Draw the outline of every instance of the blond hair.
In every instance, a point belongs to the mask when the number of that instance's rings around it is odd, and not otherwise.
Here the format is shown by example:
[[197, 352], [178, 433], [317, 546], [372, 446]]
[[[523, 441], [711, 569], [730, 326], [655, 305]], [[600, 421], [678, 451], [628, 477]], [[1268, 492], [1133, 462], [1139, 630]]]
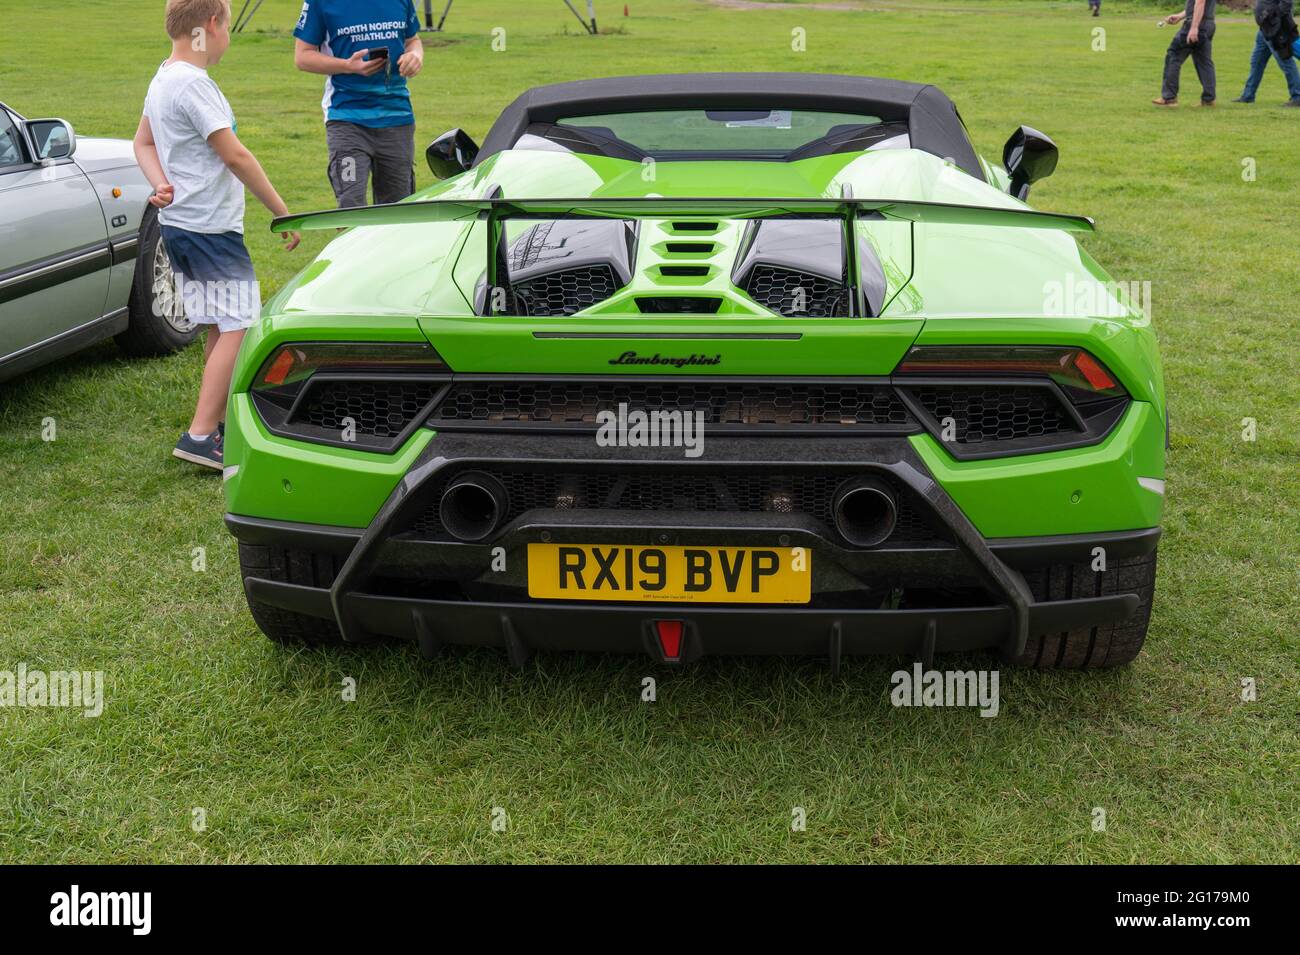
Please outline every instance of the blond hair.
[[228, 22], [230, 17], [230, 0], [168, 0], [166, 7], [165, 22], [167, 33], [173, 40], [192, 35], [195, 30], [203, 28], [212, 17], [217, 17], [223, 22]]

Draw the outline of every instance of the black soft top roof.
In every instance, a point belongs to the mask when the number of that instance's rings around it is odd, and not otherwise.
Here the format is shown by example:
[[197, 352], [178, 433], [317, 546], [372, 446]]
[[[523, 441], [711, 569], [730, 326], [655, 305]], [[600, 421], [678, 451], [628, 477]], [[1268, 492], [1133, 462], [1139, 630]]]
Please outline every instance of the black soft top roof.
[[959, 168], [983, 181], [982, 169], [954, 104], [940, 89], [930, 85], [852, 75], [755, 72], [672, 74], [599, 78], [535, 87], [522, 94], [502, 112], [486, 137], [475, 164], [513, 146], [531, 123], [553, 123], [561, 118], [643, 110], [705, 108], [761, 109], [786, 108], [875, 115], [886, 121], [907, 122], [912, 147], [952, 160]]

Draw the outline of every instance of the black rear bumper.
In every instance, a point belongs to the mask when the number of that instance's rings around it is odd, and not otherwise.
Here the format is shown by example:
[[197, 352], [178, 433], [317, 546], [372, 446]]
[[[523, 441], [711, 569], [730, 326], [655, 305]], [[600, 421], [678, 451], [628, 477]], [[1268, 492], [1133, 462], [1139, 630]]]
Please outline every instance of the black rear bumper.
[[[1008, 606], [904, 610], [733, 608], [562, 603], [498, 603], [421, 599], [351, 593], [342, 597], [346, 614], [372, 632], [416, 641], [429, 657], [445, 644], [504, 648], [514, 663], [523, 663], [536, 650], [642, 653], [665, 659], [652, 627], [657, 620], [682, 620], [685, 631], [676, 663], [707, 655], [826, 655], [835, 663], [842, 655], [913, 654], [928, 662], [936, 652], [1005, 647], [1016, 618]], [[1127, 620], [1138, 608], [1139, 596], [1130, 594], [1031, 604], [1027, 627], [1031, 633], [1057, 632]], [[335, 617], [329, 590], [247, 577], [245, 584], [248, 598], [283, 609], [327, 619]]]
[[[794, 514], [529, 510], [481, 545], [418, 539], [404, 532], [456, 469], [512, 465], [644, 468], [645, 459], [621, 461], [619, 449], [596, 449], [588, 439], [551, 436], [493, 436], [442, 433], [428, 447], [367, 529], [330, 528], [227, 515], [227, 527], [244, 543], [335, 555], [342, 563], [328, 589], [250, 576], [243, 582], [250, 601], [337, 622], [345, 641], [373, 634], [416, 640], [427, 654], [446, 644], [501, 647], [519, 662], [538, 649], [649, 653], [663, 659], [654, 621], [682, 621], [681, 661], [709, 654], [816, 654], [837, 661], [844, 654], [909, 653], [929, 662], [935, 652], [996, 648], [1009, 658], [1022, 652], [1029, 635], [1072, 630], [1121, 622], [1138, 610], [1137, 594], [1109, 594], [1083, 599], [1036, 602], [1022, 571], [1054, 564], [1088, 562], [1099, 545], [1113, 558], [1148, 554], [1158, 541], [1159, 529], [1055, 537], [988, 540], [981, 536], [926, 470], [905, 439], [804, 439], [796, 442], [711, 439], [708, 464], [661, 457], [685, 475], [693, 468], [776, 468], [797, 461], [811, 473], [825, 467], [886, 476], [908, 491], [942, 532], [943, 539], [854, 549], [834, 540], [815, 522]], [[669, 543], [808, 546], [821, 556], [813, 565], [824, 586], [843, 592], [844, 581], [881, 573], [908, 580], [976, 579], [989, 598], [974, 605], [884, 609], [879, 605], [744, 606], [540, 601], [526, 598], [524, 547], [535, 541], [638, 544]], [[450, 596], [402, 584], [421, 580], [466, 584], [481, 579], [496, 547], [508, 552], [510, 570], [496, 590]]]

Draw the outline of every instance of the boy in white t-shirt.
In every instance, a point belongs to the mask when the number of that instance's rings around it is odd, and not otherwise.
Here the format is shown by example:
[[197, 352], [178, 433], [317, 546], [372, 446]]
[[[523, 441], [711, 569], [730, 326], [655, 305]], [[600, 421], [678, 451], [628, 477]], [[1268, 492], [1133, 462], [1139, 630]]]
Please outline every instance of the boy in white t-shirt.
[[[228, 102], [205, 70], [218, 62], [230, 44], [230, 0], [167, 0], [166, 29], [172, 40], [172, 56], [162, 64], [150, 85], [134, 143], [136, 160], [155, 191], [149, 202], [158, 208], [162, 239], [176, 277], [187, 317], [195, 323], [208, 324], [203, 378], [192, 422], [173, 450], [175, 457], [220, 470], [222, 466], [223, 423], [232, 371], [245, 330], [255, 322], [260, 311], [260, 298], [251, 260], [243, 241], [244, 193], [245, 185], [277, 217], [289, 211], [252, 153], [237, 139], [235, 119]], [[299, 243], [298, 233], [282, 233], [289, 251]]]

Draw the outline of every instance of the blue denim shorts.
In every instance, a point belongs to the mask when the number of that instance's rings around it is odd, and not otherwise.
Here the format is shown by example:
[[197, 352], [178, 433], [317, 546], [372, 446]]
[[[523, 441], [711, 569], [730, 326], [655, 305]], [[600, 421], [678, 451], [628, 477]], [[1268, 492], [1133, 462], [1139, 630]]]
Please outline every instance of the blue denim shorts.
[[253, 267], [241, 233], [233, 232], [207, 234], [161, 225], [162, 240], [173, 270], [177, 293], [183, 302], [186, 318], [197, 324], [215, 324], [221, 332], [241, 330], [253, 325], [261, 311], [260, 292]]

